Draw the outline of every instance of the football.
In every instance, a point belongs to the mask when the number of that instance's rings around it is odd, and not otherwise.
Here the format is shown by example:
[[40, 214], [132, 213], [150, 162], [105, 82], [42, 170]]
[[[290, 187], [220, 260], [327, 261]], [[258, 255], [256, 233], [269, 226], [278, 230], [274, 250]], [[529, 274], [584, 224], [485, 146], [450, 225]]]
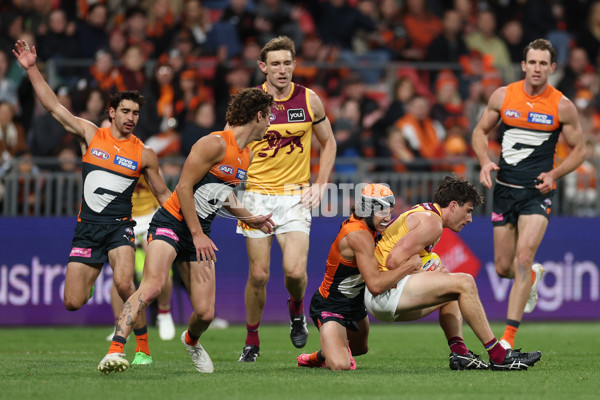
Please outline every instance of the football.
[[432, 271], [437, 269], [442, 266], [441, 259], [436, 253], [432, 252], [424, 256], [421, 257], [422, 263], [422, 269], [426, 271]]

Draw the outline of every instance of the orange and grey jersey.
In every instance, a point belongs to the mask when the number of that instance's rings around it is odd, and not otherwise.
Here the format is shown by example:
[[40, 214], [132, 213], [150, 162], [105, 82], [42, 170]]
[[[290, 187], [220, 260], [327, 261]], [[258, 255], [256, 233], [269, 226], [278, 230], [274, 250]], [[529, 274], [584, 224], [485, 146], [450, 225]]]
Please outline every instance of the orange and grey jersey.
[[[406, 220], [409, 215], [416, 212], [429, 212], [435, 214], [441, 219], [441, 209], [439, 205], [435, 203], [422, 203], [414, 206], [402, 214], [387, 227], [377, 245], [375, 249], [375, 256], [378, 262], [379, 271], [387, 271], [386, 264], [387, 257], [398, 241], [410, 231], [407, 225]], [[434, 247], [439, 240], [439, 238], [434, 242], [422, 249], [419, 253], [421, 257], [425, 256], [432, 252]]]
[[331, 246], [329, 254], [326, 263], [326, 271], [322, 282], [318, 290], [322, 297], [328, 300], [342, 304], [351, 310], [364, 305], [363, 300], [364, 296], [365, 284], [359, 271], [356, 260], [348, 260], [344, 258], [340, 252], [339, 247], [340, 241], [350, 233], [355, 231], [364, 230], [375, 237], [375, 233], [370, 230], [362, 219], [357, 219], [352, 216], [343, 222], [336, 238]]
[[[292, 83], [292, 89], [290, 95], [283, 99], [276, 99], [270, 125], [263, 140], [254, 142], [249, 145], [254, 154], [254, 158], [249, 170], [246, 190], [267, 194], [280, 194], [289, 193], [290, 187], [294, 190], [308, 185], [310, 177], [311, 138], [314, 115], [309, 102], [309, 90], [301, 85]], [[262, 87], [266, 92], [266, 83]]]
[[[208, 173], [203, 177], [193, 187], [195, 210], [205, 234], [209, 236], [212, 221], [237, 184], [241, 183], [245, 178], [250, 164], [251, 152], [247, 147], [240, 150], [232, 130], [212, 132], [211, 135], [217, 135], [223, 138], [226, 144], [226, 151], [222, 160], [212, 166]], [[184, 221], [177, 192], [175, 190], [163, 205], [164, 209], [180, 221]]]
[[524, 89], [524, 81], [519, 81], [507, 86], [504, 101], [500, 109], [501, 123], [499, 132], [501, 139], [502, 151], [497, 178], [499, 183], [523, 187], [533, 187], [539, 173], [549, 171], [553, 168], [555, 148], [561, 129], [561, 125], [558, 115], [558, 106], [563, 94], [549, 84], [544, 92], [536, 96], [529, 96]]
[[132, 195], [142, 171], [142, 156], [143, 142], [133, 135], [126, 139], [120, 140], [113, 137], [110, 132], [110, 127], [98, 129], [91, 141], [82, 159], [83, 192], [78, 221], [104, 223], [132, 219]]

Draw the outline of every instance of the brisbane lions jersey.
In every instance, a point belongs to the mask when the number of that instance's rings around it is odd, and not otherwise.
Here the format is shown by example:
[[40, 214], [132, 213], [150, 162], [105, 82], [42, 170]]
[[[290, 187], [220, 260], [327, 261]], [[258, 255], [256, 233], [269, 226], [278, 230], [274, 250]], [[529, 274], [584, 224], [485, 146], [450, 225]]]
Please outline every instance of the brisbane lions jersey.
[[[197, 183], [193, 187], [195, 210], [205, 234], [209, 236], [210, 226], [215, 216], [235, 187], [245, 179], [250, 163], [251, 153], [247, 146], [240, 150], [232, 130], [210, 133], [222, 137], [226, 143], [226, 150], [225, 155], [221, 161], [212, 166], [208, 173]], [[184, 221], [177, 193], [175, 190], [162, 207], [180, 221]]]
[[[292, 90], [286, 98], [276, 99], [270, 125], [263, 140], [254, 142], [248, 145], [255, 155], [249, 170], [246, 190], [267, 194], [283, 194], [292, 187], [293, 189], [309, 185], [310, 175], [311, 139], [314, 116], [309, 104], [309, 90], [301, 85], [292, 83]], [[266, 91], [266, 83], [261, 88]]]
[[[435, 214], [441, 219], [441, 210], [439, 205], [435, 203], [421, 203], [414, 206], [410, 209], [404, 212], [387, 227], [377, 245], [375, 251], [375, 256], [378, 262], [379, 271], [387, 271], [386, 264], [387, 257], [392, 249], [401, 238], [406, 235], [409, 231], [406, 220], [409, 215], [416, 212], [429, 212]], [[434, 247], [439, 242], [439, 237], [435, 242], [425, 247], [419, 252], [419, 256], [423, 257], [426, 256], [432, 252]]]
[[77, 221], [83, 221], [95, 223], [106, 223], [131, 219], [132, 213], [132, 194], [141, 174], [143, 142], [133, 135], [126, 139], [120, 140], [113, 137], [110, 132], [110, 127], [105, 128], [99, 128], [89, 144], [87, 152], [83, 155], [82, 162], [83, 190], [81, 205]]
[[499, 133], [501, 138], [502, 151], [499, 163], [500, 169], [496, 179], [501, 183], [525, 187], [533, 187], [536, 183], [537, 176], [542, 172], [550, 171], [553, 167], [556, 144], [561, 130], [561, 126], [558, 115], [558, 106], [563, 94], [549, 84], [544, 92], [536, 96], [529, 96], [524, 89], [524, 80], [506, 86], [505, 98], [500, 110], [501, 120]]

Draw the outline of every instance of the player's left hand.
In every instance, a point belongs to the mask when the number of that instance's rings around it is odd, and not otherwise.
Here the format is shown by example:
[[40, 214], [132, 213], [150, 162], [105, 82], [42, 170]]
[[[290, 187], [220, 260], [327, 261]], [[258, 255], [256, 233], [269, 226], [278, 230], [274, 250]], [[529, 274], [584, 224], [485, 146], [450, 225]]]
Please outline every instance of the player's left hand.
[[274, 224], [271, 218], [272, 213], [265, 215], [259, 215], [250, 217], [244, 220], [243, 222], [250, 227], [255, 229], [259, 229], [265, 233], [269, 234], [273, 232]]
[[37, 54], [35, 46], [30, 47], [26, 41], [22, 40], [18, 40], [15, 44], [15, 48], [12, 50], [13, 54], [17, 57], [18, 61], [26, 70], [35, 65]]
[[552, 176], [548, 173], [547, 172], [543, 172], [538, 175], [537, 179], [537, 183], [534, 187], [539, 190], [542, 194], [546, 194], [550, 192], [553, 188], [554, 184], [554, 180]]
[[325, 185], [319, 184], [314, 184], [304, 190], [301, 197], [301, 202], [302, 206], [306, 208], [311, 209], [318, 207], [321, 201], [321, 199], [325, 189]]

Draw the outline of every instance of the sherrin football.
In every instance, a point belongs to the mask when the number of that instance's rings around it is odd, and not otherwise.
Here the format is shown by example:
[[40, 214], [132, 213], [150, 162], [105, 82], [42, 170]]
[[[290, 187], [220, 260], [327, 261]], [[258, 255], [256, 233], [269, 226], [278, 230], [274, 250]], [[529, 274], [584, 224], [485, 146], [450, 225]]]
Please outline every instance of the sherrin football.
[[427, 255], [421, 257], [422, 263], [422, 269], [426, 271], [430, 271], [435, 270], [440, 267], [442, 265], [440, 257], [436, 254], [436, 253], [432, 252]]

